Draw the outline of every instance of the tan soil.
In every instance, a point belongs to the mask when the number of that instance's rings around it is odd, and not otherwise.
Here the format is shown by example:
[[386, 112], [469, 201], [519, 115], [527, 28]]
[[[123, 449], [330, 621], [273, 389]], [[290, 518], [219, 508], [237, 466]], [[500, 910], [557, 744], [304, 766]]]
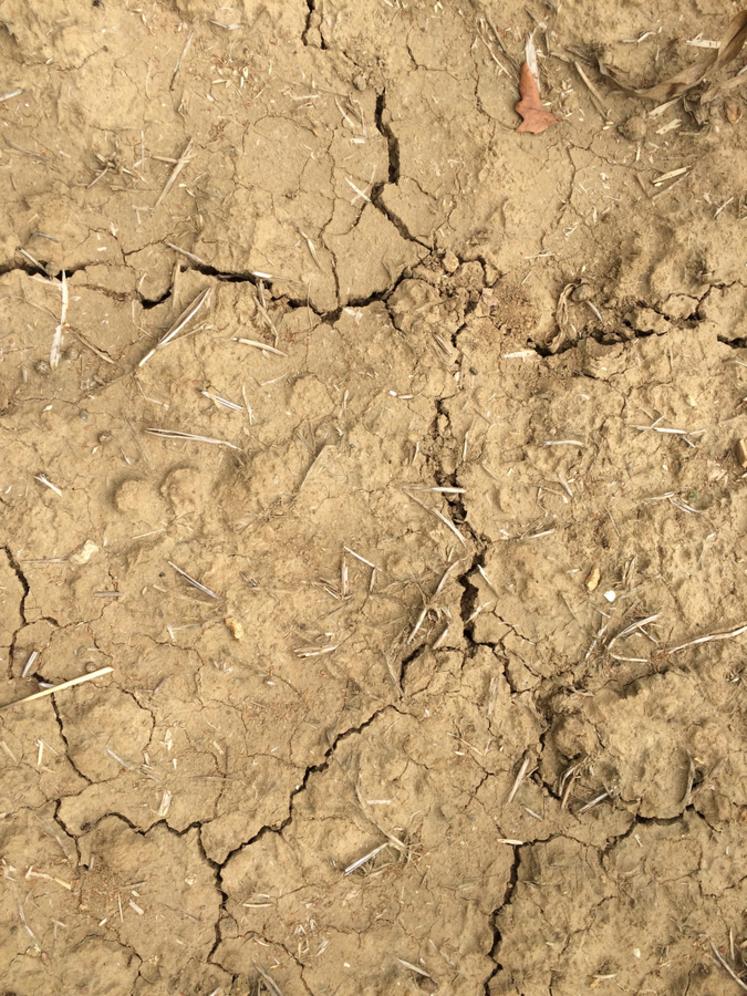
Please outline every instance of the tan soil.
[[[709, 0], [511, 5], [390, 0], [100, 0], [0, 0], [0, 91], [24, 90], [0, 102], [0, 523], [0, 641], [8, 663], [2, 703], [106, 665], [111, 675], [0, 713], [0, 855], [2, 859], [0, 966], [6, 994], [517, 994], [720, 994], [740, 991], [711, 948], [739, 975], [747, 957], [747, 752], [743, 623], [747, 617], [745, 470], [736, 444], [747, 435], [744, 98], [737, 86], [704, 105], [691, 95], [649, 118], [650, 104], [614, 91], [585, 63], [607, 115], [567, 59], [595, 51], [643, 83], [670, 74], [703, 53], [686, 39], [717, 39], [737, 5]], [[525, 38], [537, 21], [544, 95], [563, 121], [540, 136], [516, 135], [516, 78]], [[211, 289], [208, 305], [169, 346], [137, 364], [202, 290]], [[49, 363], [65, 273], [69, 298], [59, 367]], [[158, 437], [151, 427], [216, 437], [232, 447]], [[699, 636], [734, 631], [730, 637], [676, 649]], [[278, 355], [235, 341], [242, 337], [277, 345]], [[202, 389], [250, 409], [221, 408]], [[218, 595], [191, 587], [171, 562]], [[686, 166], [670, 187], [651, 181]]]

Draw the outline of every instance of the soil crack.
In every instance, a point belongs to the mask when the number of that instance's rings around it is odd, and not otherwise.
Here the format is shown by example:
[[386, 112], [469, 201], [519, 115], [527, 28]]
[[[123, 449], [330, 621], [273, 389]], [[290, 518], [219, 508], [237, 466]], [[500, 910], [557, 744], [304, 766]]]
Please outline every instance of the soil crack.
[[491, 948], [488, 954], [496, 965], [485, 980], [483, 988], [484, 996], [490, 996], [490, 982], [502, 971], [504, 966], [498, 959], [502, 940], [502, 936], [497, 924], [498, 914], [512, 902], [516, 888], [521, 860], [521, 851], [522, 847], [534, 845], [513, 845], [513, 859], [508, 881], [501, 902], [493, 911], [489, 917], [493, 932]]
[[394, 213], [383, 201], [383, 193], [385, 186], [396, 186], [400, 180], [400, 148], [399, 141], [390, 125], [384, 118], [386, 110], [386, 89], [377, 95], [375, 110], [375, 126], [386, 142], [388, 154], [388, 163], [387, 180], [374, 185], [371, 192], [371, 201], [374, 205], [395, 227], [401, 236], [408, 241], [430, 250], [432, 246], [412, 234], [403, 219]]
[[19, 614], [22, 621], [21, 625], [13, 632], [8, 652], [8, 679], [13, 677], [12, 670], [17, 639], [20, 632], [28, 622], [25, 611], [26, 601], [30, 593], [30, 585], [19, 563], [8, 546], [3, 546], [2, 549], [6, 556], [9, 565], [16, 577], [22, 589], [22, 594], [19, 603]]
[[223, 861], [219, 863], [210, 858], [206, 853], [200, 838], [200, 848], [203, 855], [215, 872], [217, 888], [222, 897], [219, 913], [215, 926], [216, 938], [207, 960], [214, 964], [219, 964], [212, 959], [222, 939], [220, 931], [220, 920], [226, 915], [226, 907], [229, 897], [222, 886], [222, 870], [235, 855], [254, 844], [268, 833], [281, 833], [293, 822], [295, 802], [298, 796], [304, 793], [312, 776], [316, 774], [320, 774], [327, 770], [340, 743], [352, 736], [359, 735], [376, 721], [384, 713], [390, 710], [398, 711], [393, 703], [385, 703], [359, 724], [342, 731], [335, 736], [319, 761], [307, 767], [300, 782], [290, 794], [288, 802], [288, 814], [281, 822], [263, 826], [248, 840], [239, 844], [228, 853]]

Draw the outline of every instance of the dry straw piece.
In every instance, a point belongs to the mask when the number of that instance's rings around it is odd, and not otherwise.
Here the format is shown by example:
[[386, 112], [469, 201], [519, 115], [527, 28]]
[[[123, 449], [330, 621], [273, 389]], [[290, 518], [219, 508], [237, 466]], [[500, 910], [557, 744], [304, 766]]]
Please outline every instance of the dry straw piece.
[[31, 694], [20, 699], [0, 705], [0, 711], [7, 709], [11, 707], [52, 695], [62, 690], [76, 686], [113, 672], [113, 667], [109, 666], [105, 666], [92, 672], [81, 675], [58, 684]]
[[148, 351], [138, 363], [139, 368], [144, 366], [155, 354], [159, 350], [163, 348], [179, 335], [196, 316], [202, 308], [210, 303], [211, 293], [212, 288], [208, 287], [198, 294], [151, 350]]
[[597, 67], [602, 75], [613, 81], [618, 87], [637, 96], [658, 101], [667, 101], [675, 99], [695, 87], [713, 70], [718, 70], [733, 60], [738, 55], [747, 39], [747, 9], [736, 14], [729, 23], [728, 27], [717, 48], [710, 51], [700, 59], [668, 79], [648, 87], [638, 88], [631, 86], [612, 68], [599, 61]]

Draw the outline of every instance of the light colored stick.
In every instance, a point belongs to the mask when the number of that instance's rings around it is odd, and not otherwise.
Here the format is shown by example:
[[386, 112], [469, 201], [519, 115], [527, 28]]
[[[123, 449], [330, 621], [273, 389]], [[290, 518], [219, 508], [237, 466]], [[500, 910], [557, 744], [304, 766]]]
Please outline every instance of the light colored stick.
[[168, 241], [164, 241], [166, 246], [190, 259], [195, 262], [201, 265], [208, 265], [205, 260], [195, 254]]
[[727, 972], [743, 991], [747, 991], [747, 985], [735, 972], [728, 963], [721, 955], [713, 942], [708, 940], [715, 958], [718, 962]]
[[615, 635], [611, 637], [607, 645], [609, 650], [617, 640], [623, 639], [637, 631], [641, 630], [645, 626], [659, 619], [660, 613], [656, 613], [644, 618], [636, 621], [627, 626]]
[[175, 430], [161, 429], [153, 427], [145, 428], [146, 433], [163, 438], [180, 440], [201, 442], [214, 445], [223, 446], [236, 450], [241, 449], [236, 445], [227, 441], [201, 435]]
[[272, 996], [282, 996], [282, 992], [275, 982], [272, 977], [259, 966], [255, 965], [256, 970], [261, 976], [269, 990]]
[[217, 593], [189, 574], [175, 563], [170, 560], [166, 562], [182, 577], [191, 585], [198, 590], [212, 598], [218, 600], [220, 596]]
[[610, 792], [604, 791], [592, 799], [578, 810], [577, 815], [581, 815], [587, 812], [600, 803], [610, 797]]
[[192, 148], [192, 139], [190, 138], [183, 152], [177, 161], [164, 187], [155, 203], [154, 207], [157, 208], [171, 189], [185, 165], [190, 161], [190, 155]]
[[432, 976], [427, 972], [418, 966], [402, 958], [397, 958], [397, 961], [407, 968], [414, 972], [420, 976], [434, 981]]
[[527, 750], [524, 756], [523, 760], [505, 803], [508, 805], [512, 802], [529, 769], [531, 761], [531, 756]]
[[281, 356], [286, 356], [286, 353], [264, 342], [252, 339], [240, 337], [236, 337], [234, 341], [247, 345], [260, 350], [265, 353]]
[[412, 500], [416, 502], [422, 508], [436, 517], [452, 532], [463, 546], [467, 547], [467, 542], [453, 522], [446, 516], [437, 509], [428, 506], [405, 488], [403, 488], [403, 492]]
[[193, 40], [193, 34], [191, 31], [186, 40], [176, 63], [171, 79], [169, 89], [173, 90], [176, 79], [181, 67], [183, 60], [190, 48]]
[[349, 553], [353, 557], [371, 569], [376, 570], [376, 565], [371, 562], [351, 548], [345, 545], [343, 548], [345, 552]]
[[743, 623], [732, 629], [727, 631], [708, 634], [681, 644], [672, 648], [667, 652], [671, 654], [678, 652], [686, 648], [702, 644], [709, 642], [723, 640], [737, 637], [747, 632], [747, 623]]
[[62, 690], [79, 685], [94, 679], [113, 672], [113, 667], [107, 666], [95, 671], [81, 675], [51, 687], [36, 692], [17, 700], [4, 704], [0, 706], [0, 711], [20, 704], [52, 695]]
[[343, 874], [348, 876], [371, 860], [377, 855], [390, 846], [390, 844], [387, 840], [387, 842], [378, 846], [366, 854], [354, 861], [345, 868]]
[[61, 304], [60, 317], [54, 333], [50, 353], [50, 368], [56, 369], [60, 361], [64, 328], [66, 321], [69, 299], [69, 295], [67, 281], [64, 269], [61, 276]]
[[202, 308], [209, 302], [212, 288], [208, 287], [201, 292], [182, 313], [176, 321], [159, 340], [156, 345], [138, 363], [139, 368], [144, 366], [158, 350], [164, 347], [170, 342], [193, 320]]

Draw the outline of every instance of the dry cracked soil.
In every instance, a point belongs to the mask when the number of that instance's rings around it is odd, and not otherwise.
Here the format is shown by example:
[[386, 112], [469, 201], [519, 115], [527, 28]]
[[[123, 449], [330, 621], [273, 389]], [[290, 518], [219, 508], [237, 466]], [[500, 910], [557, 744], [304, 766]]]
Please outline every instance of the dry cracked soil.
[[[747, 737], [745, 733], [747, 382], [744, 54], [696, 89], [661, 105], [612, 87], [597, 58], [641, 84], [664, 77], [712, 52], [737, 4], [710, 0], [503, 4], [470, 0], [0, 0], [0, 642], [6, 670], [0, 700], [0, 964], [4, 994], [251, 996], [679, 994], [717, 996], [747, 989]], [[516, 134], [517, 77], [530, 31], [538, 48], [542, 95], [560, 121], [540, 135]], [[100, 676], [28, 702], [24, 696], [104, 668]]]

